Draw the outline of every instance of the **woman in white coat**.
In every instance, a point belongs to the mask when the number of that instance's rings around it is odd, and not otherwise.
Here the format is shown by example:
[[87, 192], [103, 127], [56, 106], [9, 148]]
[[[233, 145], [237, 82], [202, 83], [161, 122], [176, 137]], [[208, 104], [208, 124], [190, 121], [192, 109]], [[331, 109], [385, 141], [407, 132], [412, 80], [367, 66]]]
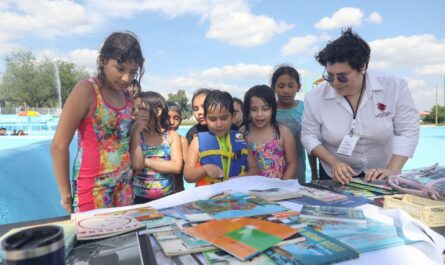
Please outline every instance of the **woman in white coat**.
[[310, 91], [305, 98], [302, 126], [302, 142], [307, 151], [316, 156], [321, 160], [324, 171], [336, 181], [344, 184], [349, 182], [352, 177], [363, 177], [367, 180], [382, 179], [400, 171], [409, 157], [413, 156], [419, 137], [419, 116], [405, 80], [386, 74], [371, 73], [367, 71], [370, 56], [370, 47], [364, 40], [349, 28], [338, 38], [329, 44], [316, 55], [316, 60], [325, 67], [323, 77], [326, 81], [317, 88]]

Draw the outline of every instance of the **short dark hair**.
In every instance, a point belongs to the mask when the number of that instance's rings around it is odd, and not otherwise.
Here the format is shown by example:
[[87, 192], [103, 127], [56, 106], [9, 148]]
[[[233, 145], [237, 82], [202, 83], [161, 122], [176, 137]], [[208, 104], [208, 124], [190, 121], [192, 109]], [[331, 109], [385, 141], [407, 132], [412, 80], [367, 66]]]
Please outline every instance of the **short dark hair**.
[[280, 133], [278, 124], [276, 119], [277, 107], [277, 103], [274, 90], [267, 85], [256, 85], [248, 90], [245, 95], [244, 100], [244, 118], [246, 129], [246, 134], [249, 129], [250, 124], [251, 120], [250, 113], [250, 109], [251, 101], [253, 97], [257, 97], [261, 99], [267, 103], [271, 108], [272, 112], [271, 119], [271, 123], [275, 130], [277, 134], [277, 138], [280, 138]]
[[238, 103], [240, 105], [242, 110], [244, 110], [244, 105], [242, 100], [236, 97], [233, 97], [234, 104], [235, 102]]
[[327, 64], [342, 63], [347, 63], [354, 69], [358, 71], [362, 70], [363, 67], [367, 68], [370, 58], [370, 54], [371, 50], [369, 46], [357, 33], [353, 32], [351, 28], [346, 28], [348, 29], [342, 30], [342, 35], [334, 41], [328, 43], [325, 48], [318, 53], [315, 57], [318, 62], [322, 65], [326, 67]]
[[193, 103], [196, 97], [202, 94], [207, 95], [213, 90], [206, 88], [201, 88], [197, 90], [193, 93], [193, 94], [191, 102], [191, 103], [193, 107]]
[[294, 67], [287, 65], [282, 65], [278, 67], [274, 72], [271, 79], [271, 88], [274, 90], [278, 78], [283, 75], [285, 74], [290, 75], [299, 85], [300, 83], [300, 76], [298, 72]]
[[218, 90], [214, 90], [207, 94], [207, 95], [204, 102], [204, 116], [207, 116], [208, 111], [212, 108], [216, 108], [219, 104], [220, 108], [220, 109], [225, 108], [232, 114], [234, 113], [233, 99], [231, 95], [227, 92]]

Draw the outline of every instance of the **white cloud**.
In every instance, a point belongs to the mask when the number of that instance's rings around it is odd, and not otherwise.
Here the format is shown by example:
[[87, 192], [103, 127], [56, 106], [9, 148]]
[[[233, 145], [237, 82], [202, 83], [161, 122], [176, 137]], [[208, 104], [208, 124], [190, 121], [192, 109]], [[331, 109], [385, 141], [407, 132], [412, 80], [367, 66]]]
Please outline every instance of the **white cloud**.
[[230, 65], [224, 66], [220, 68], [215, 67], [204, 70], [199, 73], [198, 76], [209, 79], [216, 80], [229, 80], [252, 79], [260, 79], [268, 76], [272, 71], [274, 67], [266, 65], [246, 64], [237, 64], [235, 65]]
[[270, 17], [262, 15], [253, 15], [247, 5], [244, 1], [231, 1], [216, 5], [212, 9], [209, 16], [210, 27], [206, 34], [206, 37], [229, 43], [229, 44], [244, 47], [253, 47], [261, 45], [267, 42], [276, 35], [292, 29], [294, 25], [288, 24], [282, 21], [278, 22]]
[[438, 41], [434, 35], [425, 34], [423, 35], [401, 36], [391, 38], [374, 40], [369, 43], [371, 47], [371, 65], [376, 68], [398, 68], [412, 70], [413, 67], [417, 67], [416, 71], [421, 74], [440, 74], [439, 72], [443, 67], [443, 63], [445, 60], [445, 41]]
[[372, 12], [365, 20], [366, 22], [374, 24], [381, 24], [383, 20], [383, 17], [377, 12]]
[[[436, 87], [429, 84], [423, 79], [416, 79], [406, 78], [412, 96], [415, 102], [416, 106], [419, 111], [430, 110], [431, 106], [435, 104]], [[439, 99], [442, 99], [441, 94], [439, 94]], [[441, 93], [440, 89], [438, 93]]]
[[85, 68], [88, 72], [92, 73], [96, 72], [97, 68], [97, 62], [98, 52], [97, 50], [83, 49], [76, 49], [68, 53], [67, 60], [71, 61], [77, 65], [81, 67], [85, 67]]
[[416, 68], [415, 71], [416, 73], [424, 75], [445, 75], [445, 64], [433, 64], [431, 65], [426, 65], [420, 68]]
[[282, 55], [287, 56], [302, 53], [308, 53], [312, 54], [316, 52], [318, 48], [316, 44], [317, 43], [319, 38], [317, 36], [313, 35], [305, 35], [307, 36], [298, 37], [294, 37], [292, 38], [282, 47], [281, 52]]
[[317, 29], [326, 30], [330, 30], [350, 26], [359, 26], [361, 25], [364, 14], [359, 8], [345, 7], [338, 10], [330, 17], [324, 17], [314, 25]]

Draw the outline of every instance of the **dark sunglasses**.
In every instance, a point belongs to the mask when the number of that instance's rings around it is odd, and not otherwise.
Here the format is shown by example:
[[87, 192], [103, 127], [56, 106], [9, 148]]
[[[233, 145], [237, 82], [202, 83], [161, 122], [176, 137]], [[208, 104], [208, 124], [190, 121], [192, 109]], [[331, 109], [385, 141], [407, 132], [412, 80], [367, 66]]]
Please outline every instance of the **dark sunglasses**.
[[345, 83], [349, 81], [347, 74], [335, 74], [337, 75], [326, 74], [326, 67], [322, 75], [322, 78], [326, 81], [330, 83], [334, 82], [335, 78], [336, 78], [338, 82]]

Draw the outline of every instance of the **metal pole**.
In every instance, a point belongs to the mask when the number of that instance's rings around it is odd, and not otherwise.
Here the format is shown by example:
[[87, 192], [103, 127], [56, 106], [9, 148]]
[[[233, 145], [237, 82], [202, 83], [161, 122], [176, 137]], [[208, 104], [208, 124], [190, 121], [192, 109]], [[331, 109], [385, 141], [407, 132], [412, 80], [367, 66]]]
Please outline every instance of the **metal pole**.
[[443, 103], [444, 111], [444, 116], [442, 122], [444, 125], [445, 123], [445, 75], [444, 77], [444, 96], [443, 94], [444, 98], [444, 105]]
[[438, 87], [436, 84], [436, 97], [435, 112], [435, 124], [437, 127], [438, 123]]

